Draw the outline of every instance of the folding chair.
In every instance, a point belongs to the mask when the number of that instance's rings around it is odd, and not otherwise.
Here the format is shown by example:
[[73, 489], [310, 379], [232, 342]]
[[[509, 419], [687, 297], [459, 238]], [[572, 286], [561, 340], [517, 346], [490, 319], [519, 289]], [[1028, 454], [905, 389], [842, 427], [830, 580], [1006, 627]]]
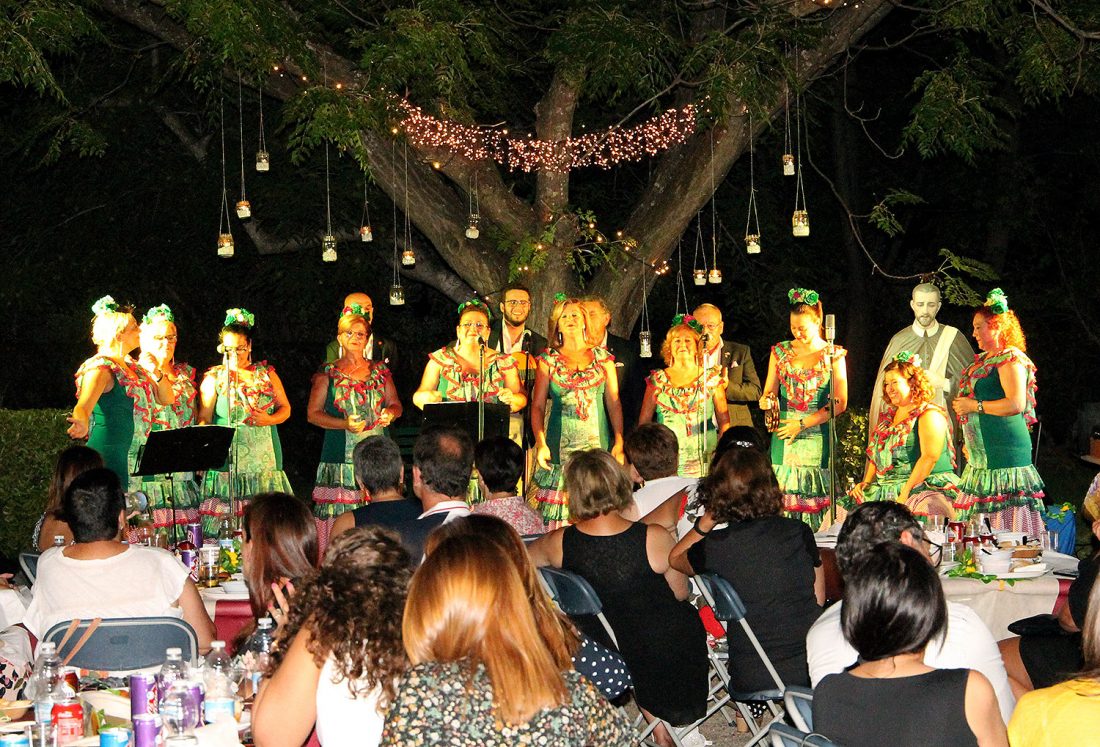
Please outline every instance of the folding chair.
[[[746, 619], [746, 609], [740, 597], [729, 582], [716, 573], [702, 573], [693, 577], [699, 592], [711, 607], [715, 616], [729, 635], [729, 622], [736, 622], [749, 640], [774, 683], [776, 688], [752, 692], [743, 692], [732, 690], [728, 666], [729, 662], [712, 650], [710, 654], [711, 664], [726, 689], [726, 694], [744, 718], [753, 735], [746, 747], [760, 743], [766, 738], [768, 726], [782, 720], [785, 711], [781, 705], [786, 687]], [[757, 726], [747, 702], [765, 701], [772, 714], [771, 720], [763, 726]]]
[[18, 560], [21, 568], [29, 583], [33, 585], [36, 577], [37, 565], [41, 552], [34, 552], [24, 551], [19, 553]]
[[774, 722], [770, 725], [767, 733], [772, 747], [838, 747], [833, 741], [819, 734], [806, 732], [782, 723]]
[[186, 622], [176, 617], [133, 617], [68, 621], [55, 624], [47, 632], [42, 640], [56, 642], [58, 654], [66, 665], [97, 671], [123, 671], [158, 666], [164, 662], [166, 649], [173, 647], [182, 649], [185, 660], [195, 661], [199, 652], [196, 631]]
[[805, 732], [812, 732], [813, 719], [812, 712], [813, 692], [811, 688], [799, 686], [787, 686], [784, 695], [784, 703], [789, 718], [795, 727]]

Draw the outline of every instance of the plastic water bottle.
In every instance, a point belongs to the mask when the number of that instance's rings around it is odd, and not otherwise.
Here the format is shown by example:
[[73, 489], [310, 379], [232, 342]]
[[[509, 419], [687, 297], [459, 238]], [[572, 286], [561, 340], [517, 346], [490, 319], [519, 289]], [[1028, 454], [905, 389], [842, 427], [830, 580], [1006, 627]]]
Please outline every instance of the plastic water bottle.
[[203, 680], [205, 688], [204, 719], [205, 723], [213, 723], [221, 719], [236, 719], [236, 700], [231, 680], [232, 660], [227, 651], [225, 642], [216, 640], [211, 642], [211, 649], [205, 658], [203, 673]]
[[166, 659], [157, 676], [158, 688], [158, 703], [163, 701], [176, 681], [186, 681], [188, 676], [188, 669], [182, 658], [182, 649], [174, 647], [166, 649]]
[[172, 682], [170, 686], [163, 694], [160, 707], [160, 715], [163, 721], [164, 747], [193, 747], [198, 744], [194, 729], [200, 724], [200, 706], [195, 693], [195, 684], [182, 678]]
[[55, 642], [39, 642], [37, 655], [26, 689], [26, 696], [34, 702], [35, 720], [40, 723], [51, 723], [55, 695], [64, 682], [61, 661], [56, 652]]
[[253, 693], [258, 692], [259, 685], [268, 667], [273, 646], [273, 622], [271, 617], [263, 617], [258, 620], [256, 630], [249, 639], [246, 645], [245, 661], [247, 671], [252, 683]]

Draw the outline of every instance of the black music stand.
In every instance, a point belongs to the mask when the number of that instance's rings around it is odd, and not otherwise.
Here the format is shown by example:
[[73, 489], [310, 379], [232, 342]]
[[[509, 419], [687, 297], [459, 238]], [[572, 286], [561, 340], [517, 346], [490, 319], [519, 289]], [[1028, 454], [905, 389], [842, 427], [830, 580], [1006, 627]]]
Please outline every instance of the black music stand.
[[172, 514], [172, 536], [176, 531], [176, 525], [173, 474], [183, 472], [194, 472], [222, 468], [227, 461], [235, 429], [227, 426], [205, 425], [178, 428], [150, 432], [146, 442], [141, 448], [134, 476], [147, 476], [167, 474], [171, 489], [168, 498]]
[[483, 408], [484, 418], [484, 427], [481, 439], [499, 436], [507, 438], [509, 434], [509, 423], [510, 407], [502, 403], [485, 403], [452, 401], [426, 404], [424, 408], [423, 428], [438, 425], [448, 425], [455, 426], [465, 431], [476, 444], [479, 440], [479, 407]]

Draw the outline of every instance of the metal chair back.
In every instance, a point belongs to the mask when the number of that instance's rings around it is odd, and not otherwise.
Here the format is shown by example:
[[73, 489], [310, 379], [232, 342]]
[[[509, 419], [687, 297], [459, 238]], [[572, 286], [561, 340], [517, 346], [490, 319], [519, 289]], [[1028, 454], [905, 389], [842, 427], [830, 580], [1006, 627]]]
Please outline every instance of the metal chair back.
[[[196, 632], [187, 622], [175, 617], [102, 618], [93, 631], [71, 658], [69, 665], [84, 669], [100, 671], [123, 671], [157, 666], [164, 662], [166, 648], [178, 647], [182, 649], [185, 660], [195, 661], [199, 653]], [[55, 642], [58, 646], [58, 654], [64, 660], [86, 633], [93, 620], [81, 620], [64, 647], [60, 645], [71, 625], [71, 621], [57, 623], [49, 629], [42, 640]]]
[[24, 551], [19, 553], [18, 560], [21, 568], [29, 583], [33, 585], [36, 577], [38, 559], [42, 553], [38, 552]]
[[791, 720], [797, 728], [805, 732], [812, 732], [813, 722], [812, 710], [813, 692], [811, 688], [800, 686], [788, 686], [784, 694], [784, 702], [788, 714]]
[[602, 610], [602, 605], [598, 596], [588, 581], [575, 573], [551, 567], [540, 567], [539, 571], [540, 577], [552, 599], [562, 612], [571, 617], [592, 615], [597, 617], [613, 644], [618, 648], [618, 641]]
[[833, 741], [819, 734], [809, 733], [782, 723], [773, 722], [768, 729], [768, 734], [772, 747], [839, 747]]

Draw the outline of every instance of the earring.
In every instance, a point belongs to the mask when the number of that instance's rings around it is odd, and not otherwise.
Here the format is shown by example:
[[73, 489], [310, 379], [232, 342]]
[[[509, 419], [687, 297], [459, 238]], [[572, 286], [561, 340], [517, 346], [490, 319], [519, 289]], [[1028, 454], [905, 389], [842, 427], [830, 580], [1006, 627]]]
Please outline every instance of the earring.
[[564, 341], [562, 332], [560, 330], [557, 334], [557, 343], [558, 345], [562, 345]]

